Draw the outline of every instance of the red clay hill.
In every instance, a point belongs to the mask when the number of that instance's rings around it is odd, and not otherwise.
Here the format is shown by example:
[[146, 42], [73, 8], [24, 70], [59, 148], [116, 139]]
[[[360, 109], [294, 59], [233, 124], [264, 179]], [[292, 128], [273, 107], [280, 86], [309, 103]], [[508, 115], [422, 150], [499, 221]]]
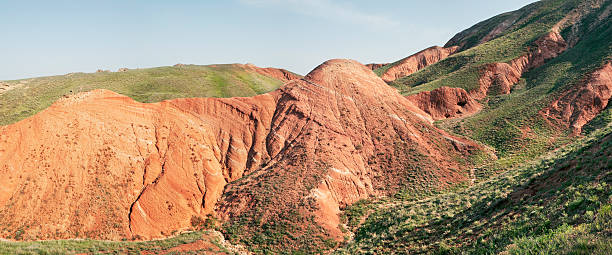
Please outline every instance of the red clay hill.
[[[49, 108], [29, 118], [14, 124], [0, 127], [0, 221], [4, 222], [0, 237], [11, 238], [19, 230], [26, 239], [42, 239], [86, 237], [100, 239], [142, 238], [147, 239], [167, 236], [190, 227], [192, 218], [216, 215], [232, 224], [247, 215], [251, 221], [236, 228], [262, 230], [251, 227], [275, 222], [282, 223], [286, 212], [296, 213], [298, 222], [313, 218], [321, 235], [336, 239], [341, 238], [338, 213], [341, 207], [367, 197], [392, 194], [402, 189], [429, 187], [436, 188], [468, 180], [469, 157], [482, 152], [482, 148], [471, 141], [445, 133], [432, 125], [432, 117], [388, 85], [365, 66], [351, 60], [331, 60], [319, 66], [304, 78], [291, 81], [277, 91], [249, 98], [201, 98], [179, 99], [149, 104], [141, 103], [107, 90], [96, 90], [60, 99]], [[297, 232], [306, 227], [299, 226], [286, 231]]]
[[[436, 63], [444, 59], [453, 54], [457, 51], [458, 47], [456, 46], [445, 48], [437, 46], [433, 46], [405, 58], [395, 63], [391, 64], [391, 66], [381, 74], [381, 78], [386, 82], [391, 82], [416, 72], [428, 66]], [[371, 69], [378, 66], [380, 67], [384, 67], [388, 64], [370, 64]]]

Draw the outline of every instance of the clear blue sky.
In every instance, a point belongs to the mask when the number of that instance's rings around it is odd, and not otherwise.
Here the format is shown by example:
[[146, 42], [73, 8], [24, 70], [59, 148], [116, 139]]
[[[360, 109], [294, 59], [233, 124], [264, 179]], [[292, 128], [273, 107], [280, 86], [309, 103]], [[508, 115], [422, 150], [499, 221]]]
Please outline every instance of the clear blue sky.
[[199, 64], [232, 63], [252, 63], [264, 67], [280, 67], [304, 74], [325, 60], [333, 58], [352, 58], [364, 63], [393, 61], [430, 46], [442, 45], [456, 33], [478, 22], [506, 11], [517, 9], [535, 0], [492, 1], [488, 0], [421, 0], [375, 1], [355, 0], [260, 0], [180, 1], [152, 0], [56, 1], [0, 0], [0, 80], [14, 79], [79, 72], [92, 72], [98, 69], [139, 68], [172, 65], [176, 63]]

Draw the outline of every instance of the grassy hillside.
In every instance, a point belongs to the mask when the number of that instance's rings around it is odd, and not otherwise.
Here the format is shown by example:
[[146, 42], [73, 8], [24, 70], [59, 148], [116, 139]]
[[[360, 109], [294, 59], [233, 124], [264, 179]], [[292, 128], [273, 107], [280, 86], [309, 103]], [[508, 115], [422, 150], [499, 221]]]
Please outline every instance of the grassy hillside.
[[[590, 0], [575, 0], [569, 1], [545, 0], [530, 5], [515, 12], [503, 14], [475, 26], [457, 35], [448, 45], [465, 45], [464, 50], [409, 76], [397, 80], [390, 85], [397, 87], [405, 96], [445, 86], [463, 88], [470, 91], [479, 87], [480, 70], [488, 63], [507, 62], [526, 53], [536, 39], [547, 33], [570, 13], [582, 13], [581, 19], [570, 25], [561, 26], [561, 34], [574, 44], [570, 49], [540, 67], [523, 74], [522, 80], [513, 89], [510, 95], [490, 95], [482, 101], [484, 108], [480, 113], [461, 120], [452, 120], [440, 122], [440, 126], [471, 137], [495, 148], [498, 154], [506, 164], [513, 164], [538, 155], [567, 142], [567, 132], [549, 126], [537, 112], [545, 107], [559, 93], [576, 84], [586, 74], [599, 67], [612, 56], [612, 29], [610, 20], [600, 18], [609, 7], [612, 1]], [[515, 22], [489, 41], [477, 44], [494, 28], [509, 20]], [[602, 2], [601, 8], [591, 9], [595, 2]], [[467, 48], [470, 44], [475, 47]]]
[[131, 97], [139, 102], [156, 102], [168, 99], [187, 97], [222, 97], [251, 96], [271, 91], [279, 87], [283, 82], [274, 78], [268, 77], [247, 69], [240, 65], [228, 65], [207, 66], [189, 65], [177, 67], [164, 67], [129, 70], [125, 72], [77, 73], [64, 75], [12, 81], [5, 82], [10, 86], [14, 88], [5, 92], [0, 91], [0, 125], [10, 124], [30, 116], [46, 108], [63, 95], [96, 89], [108, 89]]
[[42, 241], [16, 242], [10, 242], [0, 241], [0, 254], [106, 254], [164, 254], [168, 253], [177, 254], [176, 250], [173, 253], [170, 249], [179, 247], [183, 245], [187, 247], [202, 243], [199, 247], [195, 246], [195, 249], [188, 249], [180, 254], [233, 254], [229, 250], [222, 245], [222, 240], [215, 236], [210, 231], [194, 231], [163, 240], [141, 242], [125, 241], [104, 241], [84, 239], [85, 240], [64, 240]]
[[[612, 54], [612, 30], [612, 23], [608, 22], [593, 31], [590, 35], [586, 37], [575, 46], [543, 66], [523, 74], [523, 80], [509, 95], [491, 96], [486, 108], [480, 113], [464, 120], [454, 125], [455, 131], [463, 132], [496, 148], [502, 156], [511, 155], [516, 152], [524, 149], [526, 145], [538, 146], [540, 150], [547, 149], [543, 138], [552, 136], [555, 130], [545, 124], [538, 112], [551, 102], [559, 92], [565, 91], [574, 85], [578, 84], [585, 74], [589, 73], [600, 67]], [[521, 139], [525, 127], [531, 127], [533, 138]], [[565, 137], [564, 133], [558, 136]]]
[[[611, 254], [612, 247], [612, 127], [599, 130], [563, 149], [552, 152], [534, 161], [473, 186], [419, 199], [376, 201], [357, 203], [347, 210], [350, 222], [358, 222], [360, 218], [354, 219], [355, 215], [360, 217], [369, 211], [370, 215], [356, 232], [354, 239], [346, 248], [339, 250], [338, 254], [371, 253], [390, 253], [487, 254], [495, 254], [506, 251], [510, 254]], [[354, 214], [355, 208], [364, 208], [363, 204], [370, 204], [362, 214]]]
[[[230, 242], [243, 244], [256, 253], [274, 253], [281, 246], [304, 253], [325, 253], [335, 248], [336, 254], [612, 254], [612, 109], [610, 105], [585, 127], [581, 136], [571, 136], [569, 130], [552, 125], [538, 113], [562, 93], [578, 85], [585, 76], [612, 59], [612, 19], [603, 17], [612, 11], [612, 0], [542, 0], [516, 11], [503, 14], [477, 24], [453, 37], [446, 46], [460, 46], [460, 52], [390, 84], [406, 96], [444, 86], [464, 88], [469, 91], [477, 88], [482, 67], [490, 63], [508, 62], [527, 53], [537, 39], [559, 25], [560, 33], [569, 44], [568, 50], [537, 68], [527, 71], [507, 95], [491, 94], [479, 101], [484, 107], [481, 111], [469, 117], [437, 121], [436, 126], [473, 139], [494, 149], [498, 158], [470, 171], [470, 180], [444, 190], [407, 190], [391, 196], [366, 199], [343, 208], [341, 229], [347, 237], [342, 244], [317, 233], [323, 232], [311, 217], [301, 217], [300, 210], [314, 209], [314, 205], [285, 202], [289, 196], [278, 190], [297, 190], [305, 195], [318, 183], [313, 179], [304, 180], [304, 188], [296, 188], [295, 179], [304, 178], [306, 171], [323, 171], [325, 165], [308, 169], [280, 169], [281, 174], [272, 171], [255, 176], [260, 179], [256, 187], [248, 189], [257, 205], [255, 213], [244, 213], [221, 226], [221, 230]], [[143, 102], [154, 102], [177, 97], [214, 97], [251, 96], [272, 90], [281, 85], [281, 81], [255, 73], [234, 65], [172, 67], [132, 70], [122, 73], [75, 74], [8, 82], [14, 89], [0, 93], [0, 125], [12, 123], [40, 111], [65, 94], [100, 88], [110, 89]], [[0, 242], [0, 253], [120, 253], [157, 252], [203, 240], [212, 243], [214, 252], [227, 252], [217, 239], [207, 237], [204, 230], [160, 241], [146, 242], [112, 242], [85, 240], [30, 242]], [[262, 209], [272, 203], [281, 210], [274, 220], [263, 222], [263, 216], [270, 217], [270, 211]], [[403, 156], [397, 160], [426, 161]], [[374, 71], [380, 76], [390, 65]], [[380, 160], [390, 159], [380, 153]]]
[[[564, 19], [578, 13], [580, 18], [561, 27], [560, 33], [570, 45], [569, 49], [540, 67], [527, 71], [508, 95], [489, 95], [479, 102], [485, 107], [479, 113], [465, 118], [437, 121], [438, 126], [470, 137], [493, 147], [500, 159], [473, 170], [474, 186], [462, 185], [436, 193], [422, 193], [398, 194], [392, 198], [363, 200], [344, 209], [343, 217], [350, 233], [346, 246], [336, 251], [337, 254], [386, 254], [390, 253], [435, 254], [612, 254], [612, 110], [610, 106], [584, 127], [582, 137], [571, 136], [568, 130], [550, 125], [539, 113], [563, 92], [577, 86], [585, 76], [612, 59], [612, 23], [609, 18], [601, 19], [611, 9], [612, 1], [596, 0], [567, 1], [545, 0], [530, 5], [517, 11], [500, 15], [477, 25], [457, 35], [446, 46], [459, 45], [462, 51], [446, 59], [392, 83], [405, 95], [428, 91], [444, 86], [463, 88], [469, 90], [477, 89], [480, 69], [487, 63], [506, 62], [525, 54], [536, 39], [547, 33]], [[495, 28], [501, 28], [495, 36], [485, 39]], [[510, 20], [513, 24], [501, 24]]]
[[[580, 1], [546, 0], [528, 6], [516, 12], [520, 19], [512, 26], [505, 30], [492, 40], [482, 43], [467, 43], [461, 52], [453, 55], [412, 75], [397, 80], [392, 84], [405, 94], [412, 94], [444, 86], [459, 87], [469, 90], [476, 88], [478, 84], [477, 78], [480, 67], [487, 63], [508, 62], [526, 53], [528, 48], [537, 39], [546, 33], [568, 14], [570, 10], [577, 8]], [[494, 27], [504, 20], [508, 14], [503, 14], [489, 20], [490, 24], [472, 36], [462, 40], [479, 42], [488, 32], [490, 27]], [[467, 30], [480, 28], [480, 24]], [[450, 41], [448, 46], [456, 45]], [[467, 45], [474, 45], [468, 48]]]

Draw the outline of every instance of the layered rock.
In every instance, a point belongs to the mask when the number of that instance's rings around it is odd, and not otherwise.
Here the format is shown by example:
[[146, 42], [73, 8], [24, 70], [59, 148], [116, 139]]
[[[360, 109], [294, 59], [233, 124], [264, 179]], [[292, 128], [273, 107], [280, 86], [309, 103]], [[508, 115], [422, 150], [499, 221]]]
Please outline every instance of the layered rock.
[[[325, 228], [332, 238], [341, 239], [341, 233], [338, 227], [340, 209], [356, 201], [373, 196], [389, 195], [406, 188], [436, 188], [468, 180], [466, 166], [454, 160], [479, 151], [480, 147], [471, 141], [450, 135], [430, 125], [432, 118], [377, 77], [367, 68], [353, 61], [333, 60], [322, 64], [302, 80], [297, 80], [284, 86], [268, 139], [284, 147], [267, 148], [273, 159], [265, 167], [242, 179], [229, 185], [219, 204], [218, 213], [225, 219], [245, 229], [242, 233], [258, 232], [262, 225], [270, 226], [277, 222], [289, 226], [295, 223], [289, 215], [295, 214], [307, 219], [314, 215], [315, 221]], [[240, 223], [242, 219], [257, 223]], [[264, 208], [253, 208], [260, 204]], [[302, 230], [306, 233], [316, 230]], [[286, 240], [289, 245], [294, 241]]]
[[483, 65], [479, 73], [478, 88], [468, 92], [461, 88], [454, 88], [442, 87], [432, 91], [427, 91], [406, 97], [421, 109], [431, 115], [433, 119], [437, 120], [449, 118], [461, 117], [476, 113], [481, 109], [481, 105], [474, 100], [484, 99], [487, 95], [492, 94], [496, 95], [503, 94], [509, 94], [513, 86], [519, 82], [524, 72], [542, 65], [548, 60], [556, 57], [567, 49], [567, 44], [559, 34], [555, 32], [550, 32], [535, 41], [533, 49], [528, 49], [528, 53], [522, 56], [512, 60], [507, 63], [492, 63]]
[[546, 108], [539, 112], [546, 118], [554, 121], [554, 124], [560, 125], [566, 128], [570, 128], [575, 135], [580, 134], [582, 127], [598, 115], [603, 110], [608, 106], [609, 101], [612, 96], [612, 64], [609, 62], [602, 67], [590, 74], [585, 79], [575, 86], [564, 92]]
[[215, 201], [221, 194], [226, 183], [241, 177], [245, 171], [258, 167], [257, 161], [266, 154], [265, 143], [268, 125], [274, 112], [275, 99], [273, 94], [250, 98], [228, 99], [180, 99], [153, 104], [143, 104], [106, 90], [97, 90], [61, 100], [39, 114], [10, 126], [0, 127], [0, 177], [3, 181], [0, 190], [0, 220], [10, 226], [1, 236], [8, 237], [20, 228], [26, 230], [24, 236], [30, 238], [61, 238], [84, 237], [114, 239], [137, 237], [150, 238], [168, 236], [174, 231], [189, 228], [191, 216], [204, 216], [213, 211]]
[[0, 129], [0, 221], [6, 223], [0, 235], [9, 239], [19, 230], [27, 238], [63, 238], [86, 237], [101, 239], [142, 238], [147, 239], [167, 236], [190, 227], [193, 218], [217, 213], [230, 222], [242, 215], [261, 215], [260, 223], [271, 220], [285, 209], [302, 205], [298, 214], [313, 218], [331, 237], [340, 238], [338, 209], [363, 198], [392, 194], [406, 188], [438, 188], [467, 180], [466, 161], [472, 153], [480, 153], [480, 147], [471, 141], [448, 134], [431, 125], [433, 118], [386, 84], [365, 66], [350, 60], [334, 60], [324, 63], [303, 79], [293, 80], [277, 91], [250, 98], [201, 98], [179, 99], [150, 104], [140, 103], [107, 90], [97, 90], [62, 99], [35, 116]]
[[434, 46], [419, 52], [403, 59], [395, 63], [391, 64], [392, 66], [388, 68], [385, 72], [381, 74], [381, 78], [386, 82], [390, 82], [394, 81], [399, 78], [407, 76], [430, 65], [434, 64], [446, 58], [457, 51], [458, 47], [454, 46], [447, 48], [443, 48], [438, 46]]
[[406, 97], [417, 106], [428, 114], [435, 120], [459, 117], [470, 115], [479, 111], [483, 107], [471, 97], [468, 92], [461, 88], [442, 87], [432, 91], [428, 91], [409, 96]]
[[528, 49], [528, 53], [507, 63], [491, 63], [484, 66], [480, 71], [479, 86], [477, 90], [471, 91], [471, 95], [477, 99], [481, 99], [487, 96], [488, 93], [499, 94], [509, 94], [513, 86], [518, 83], [523, 73], [529, 70], [543, 65], [548, 60], [556, 57], [567, 49], [567, 44], [558, 32], [550, 32], [535, 41], [535, 47], [532, 49]]
[[390, 63], [384, 63], [382, 64], [378, 63], [373, 63], [369, 64], [366, 64], [366, 67], [372, 70], [376, 70], [377, 69], [385, 66], [389, 64]]

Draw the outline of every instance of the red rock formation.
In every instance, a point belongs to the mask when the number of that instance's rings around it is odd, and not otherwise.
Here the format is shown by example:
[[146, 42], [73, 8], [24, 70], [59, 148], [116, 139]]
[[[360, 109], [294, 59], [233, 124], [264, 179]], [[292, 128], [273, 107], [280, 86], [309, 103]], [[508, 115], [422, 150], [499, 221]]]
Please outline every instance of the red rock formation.
[[366, 64], [366, 67], [372, 70], [375, 70], [384, 66], [388, 65], [389, 63], [380, 64], [372, 63], [370, 64]]
[[542, 65], [548, 60], [556, 57], [567, 49], [567, 45], [563, 38], [556, 32], [551, 32], [538, 39], [535, 43], [536, 47], [528, 50], [528, 53], [507, 63], [493, 63], [485, 65], [480, 72], [479, 89], [469, 92], [475, 99], [482, 99], [493, 89], [492, 93], [499, 94], [509, 94], [513, 85], [517, 83], [524, 72]]
[[471, 95], [477, 99], [481, 99], [487, 96], [487, 94], [510, 94], [512, 86], [519, 82], [523, 72], [527, 59], [526, 57], [521, 57], [510, 62], [510, 64], [506, 63], [493, 63], [485, 65], [483, 69], [480, 72], [479, 87], [477, 90], [471, 91]]
[[[257, 231], [261, 224], [271, 221], [291, 225], [291, 219], [284, 215], [297, 213], [307, 219], [314, 214], [316, 221], [328, 231], [333, 238], [341, 239], [342, 234], [338, 228], [340, 208], [370, 196], [390, 195], [400, 189], [417, 185], [436, 187], [467, 180], [465, 165], [455, 162], [452, 157], [463, 157], [478, 150], [479, 146], [470, 141], [449, 135], [430, 124], [430, 116], [420, 110], [404, 97], [373, 74], [368, 68], [352, 61], [334, 60], [322, 64], [302, 80], [297, 80], [281, 88], [283, 95], [273, 119], [269, 142], [283, 147], [267, 147], [273, 159], [265, 168], [229, 185], [219, 205], [218, 213], [227, 220], [237, 219], [242, 216], [257, 222], [247, 233]], [[265, 205], [263, 209], [253, 210], [254, 205]], [[298, 209], [294, 205], [304, 205]]]
[[599, 69], [592, 73], [584, 80], [575, 86], [561, 94], [559, 98], [553, 101], [550, 106], [542, 110], [541, 114], [546, 118], [554, 121], [558, 124], [564, 127], [569, 128], [577, 135], [582, 131], [582, 127], [590, 121], [608, 106], [609, 101], [612, 96], [612, 64], [608, 62]]
[[458, 47], [456, 46], [445, 48], [434, 46], [419, 52], [415, 54], [405, 58], [396, 63], [382, 74], [381, 77], [385, 82], [391, 82], [399, 78], [407, 76], [429, 65], [434, 64], [446, 58], [457, 51]]
[[251, 98], [221, 99], [180, 99], [153, 104], [143, 104], [109, 91], [97, 90], [60, 100], [49, 108], [30, 118], [0, 129], [0, 221], [13, 227], [1, 237], [11, 237], [10, 233], [22, 228], [26, 230], [26, 238], [64, 238], [80, 236], [108, 239], [137, 236], [148, 238], [167, 236], [173, 231], [189, 228], [191, 216], [204, 216], [211, 212], [226, 183], [241, 177], [244, 172], [259, 166], [256, 162], [266, 155], [265, 141], [270, 121], [274, 111], [275, 93]]
[[428, 91], [406, 97], [413, 103], [428, 114], [435, 120], [450, 118], [461, 117], [475, 113], [480, 110], [482, 106], [477, 102], [462, 88], [456, 88], [442, 87], [432, 91]]
[[[349, 60], [333, 60], [322, 64], [304, 79], [294, 80], [276, 91], [251, 98], [196, 98], [171, 100], [152, 104], [144, 104], [106, 90], [97, 90], [62, 99], [35, 116], [11, 125], [0, 127], [0, 221], [4, 223], [0, 235], [9, 239], [18, 229], [23, 229], [25, 238], [62, 238], [85, 237], [100, 239], [145, 238], [163, 237], [190, 227], [190, 218], [215, 213], [216, 202], [222, 198], [217, 212], [230, 221], [243, 213], [264, 212], [271, 215], [281, 210], [295, 207], [299, 201], [317, 204], [304, 215], [314, 214], [317, 222], [335, 238], [340, 238], [338, 211], [340, 207], [370, 196], [392, 194], [402, 188], [420, 185], [434, 188], [466, 180], [466, 164], [455, 161], [481, 149], [476, 143], [447, 134], [431, 125], [432, 118], [386, 84], [365, 66]], [[265, 204], [255, 198], [263, 196], [279, 204]], [[278, 190], [272, 193], [264, 192], [268, 182]]]

